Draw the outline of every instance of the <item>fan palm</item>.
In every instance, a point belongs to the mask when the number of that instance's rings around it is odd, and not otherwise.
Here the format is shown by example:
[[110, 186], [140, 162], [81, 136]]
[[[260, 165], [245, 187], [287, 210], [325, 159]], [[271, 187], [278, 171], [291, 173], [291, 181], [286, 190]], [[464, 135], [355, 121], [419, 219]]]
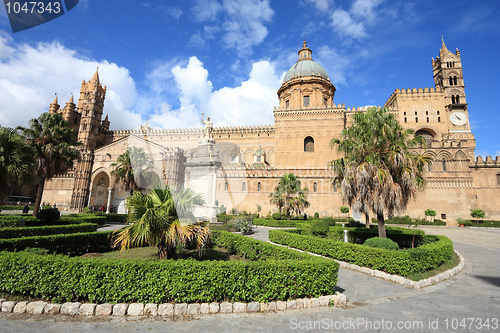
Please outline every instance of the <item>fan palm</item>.
[[37, 118], [31, 119], [29, 123], [30, 128], [18, 127], [26, 139], [27, 144], [32, 148], [32, 152], [35, 159], [35, 174], [38, 186], [33, 215], [36, 216], [39, 209], [43, 191], [46, 180], [51, 180], [55, 175], [63, 174], [73, 167], [74, 161], [80, 157], [80, 152], [76, 147], [78, 146], [76, 134], [69, 123], [63, 119], [61, 115], [56, 113], [44, 113]]
[[125, 152], [118, 157], [116, 162], [111, 165], [114, 169], [110, 173], [115, 177], [115, 181], [123, 184], [126, 190], [136, 191], [144, 189], [143, 185], [146, 183], [158, 185], [159, 179], [157, 175], [150, 170], [153, 168], [153, 163], [150, 158], [143, 149], [132, 146], [128, 148]]
[[8, 194], [8, 190], [12, 181], [23, 183], [29, 180], [34, 162], [33, 155], [30, 147], [26, 143], [24, 137], [19, 134], [15, 129], [4, 127], [0, 127], [0, 203], [3, 202], [4, 195]]
[[414, 131], [410, 129], [403, 129], [393, 114], [389, 113], [385, 108], [369, 108], [366, 113], [360, 112], [354, 114], [352, 126], [344, 129], [341, 134], [343, 139], [332, 139], [330, 143], [337, 146], [339, 153], [344, 156], [331, 162], [336, 174], [333, 182], [341, 185], [343, 198], [354, 208], [364, 212], [371, 210], [377, 217], [379, 237], [386, 237], [384, 219], [384, 213], [391, 215], [396, 211], [401, 211], [405, 209], [410, 199], [415, 197], [418, 190], [423, 188], [425, 183], [422, 175], [424, 165], [431, 163], [431, 158], [416, 152], [413, 148], [424, 143], [422, 136], [414, 136]]
[[289, 220], [292, 213], [301, 214], [303, 209], [309, 207], [310, 203], [306, 199], [307, 188], [301, 189], [301, 183], [295, 175], [291, 173], [281, 176], [280, 180], [273, 193], [270, 194], [270, 202], [276, 205], [281, 213], [286, 215]]
[[114, 245], [119, 247], [123, 250], [133, 246], [153, 245], [157, 246], [159, 259], [171, 258], [175, 255], [175, 251], [178, 244], [186, 245], [195, 242], [198, 250], [207, 246], [210, 238], [210, 229], [201, 223], [197, 222], [192, 212], [195, 206], [204, 204], [200, 194], [196, 195], [189, 189], [181, 189], [176, 193], [172, 193], [168, 187], [160, 189], [152, 189], [146, 194], [139, 191], [134, 192], [127, 200], [127, 207], [129, 211], [128, 221], [133, 224], [117, 231]]

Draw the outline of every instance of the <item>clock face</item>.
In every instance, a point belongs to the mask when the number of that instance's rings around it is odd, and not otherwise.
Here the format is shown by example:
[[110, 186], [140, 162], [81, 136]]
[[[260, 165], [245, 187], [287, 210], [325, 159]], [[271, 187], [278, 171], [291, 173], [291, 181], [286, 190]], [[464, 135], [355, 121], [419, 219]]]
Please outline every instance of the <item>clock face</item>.
[[462, 126], [466, 124], [467, 122], [467, 117], [465, 113], [460, 111], [458, 111], [451, 114], [450, 119], [451, 123], [457, 126]]

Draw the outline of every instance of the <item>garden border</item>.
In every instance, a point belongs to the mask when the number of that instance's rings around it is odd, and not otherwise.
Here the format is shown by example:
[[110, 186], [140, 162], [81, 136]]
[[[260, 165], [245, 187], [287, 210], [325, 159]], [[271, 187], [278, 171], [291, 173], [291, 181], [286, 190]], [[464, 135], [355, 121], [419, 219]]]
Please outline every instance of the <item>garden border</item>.
[[0, 312], [20, 314], [26, 313], [37, 315], [37, 314], [58, 315], [105, 316], [129, 316], [174, 317], [216, 314], [268, 312], [321, 307], [336, 306], [345, 306], [347, 303], [347, 297], [341, 293], [337, 292], [333, 295], [321, 296], [317, 298], [304, 298], [285, 301], [272, 301], [268, 303], [251, 302], [247, 303], [240, 302], [202, 303], [164, 303], [160, 304], [152, 303], [119, 303], [115, 304], [107, 303], [100, 304], [90, 303], [69, 302], [61, 304], [49, 303], [41, 301], [29, 302], [6, 301], [5, 299], [0, 299]]

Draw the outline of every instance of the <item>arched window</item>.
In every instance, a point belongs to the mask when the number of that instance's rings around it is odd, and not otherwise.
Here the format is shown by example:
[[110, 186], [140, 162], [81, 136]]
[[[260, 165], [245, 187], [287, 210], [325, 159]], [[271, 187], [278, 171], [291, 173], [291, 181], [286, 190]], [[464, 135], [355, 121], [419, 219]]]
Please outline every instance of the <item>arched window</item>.
[[228, 191], [228, 182], [225, 182], [224, 186], [224, 190], [227, 191]]
[[429, 121], [429, 117], [426, 117], [426, 121], [428, 124]]
[[309, 107], [310, 105], [310, 96], [303, 96], [303, 107]]
[[439, 116], [438, 118], [438, 122], [441, 122], [441, 118]]
[[316, 182], [314, 182], [313, 187], [313, 191], [316, 192], [318, 191], [318, 186]]
[[500, 174], [496, 174], [497, 187], [498, 186], [500, 186]]
[[246, 191], [246, 184], [244, 181], [242, 184], [242, 191]]
[[415, 122], [418, 123], [418, 117], [415, 117]]
[[406, 124], [407, 122], [407, 118], [405, 116], [404, 121]]
[[261, 189], [261, 182], [258, 182], [257, 187], [257, 191], [259, 191], [260, 193]]
[[446, 162], [444, 158], [442, 160], [442, 164], [443, 172], [447, 172], [446, 167]]
[[309, 136], [304, 139], [304, 151], [307, 152], [314, 152], [314, 139], [311, 137]]
[[431, 144], [433, 140], [433, 136], [429, 131], [423, 130], [418, 130], [415, 134], [416, 136], [420, 136], [419, 135], [423, 137], [427, 145], [427, 147], [431, 147]]

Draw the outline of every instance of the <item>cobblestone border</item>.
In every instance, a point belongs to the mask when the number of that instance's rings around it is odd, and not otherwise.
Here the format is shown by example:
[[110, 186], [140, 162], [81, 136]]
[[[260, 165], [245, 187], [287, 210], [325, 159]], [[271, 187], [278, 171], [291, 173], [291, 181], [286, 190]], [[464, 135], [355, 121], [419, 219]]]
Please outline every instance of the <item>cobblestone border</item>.
[[152, 316], [171, 317], [190, 316], [214, 314], [220, 313], [224, 314], [233, 313], [248, 313], [278, 311], [322, 307], [330, 306], [331, 302], [335, 306], [341, 306], [346, 305], [347, 301], [346, 296], [338, 292], [334, 295], [322, 296], [315, 298], [306, 298], [284, 301], [274, 301], [267, 303], [252, 302], [248, 303], [236, 302], [232, 303], [228, 302], [216, 303], [165, 303], [161, 304], [147, 303], [121, 303], [113, 304], [107, 303], [101, 304], [76, 302], [72, 303], [54, 304], [41, 301], [27, 302], [6, 301], [5, 299], [0, 299], [0, 308], [1, 312], [21, 314], [24, 313], [32, 314], [98, 316]]

